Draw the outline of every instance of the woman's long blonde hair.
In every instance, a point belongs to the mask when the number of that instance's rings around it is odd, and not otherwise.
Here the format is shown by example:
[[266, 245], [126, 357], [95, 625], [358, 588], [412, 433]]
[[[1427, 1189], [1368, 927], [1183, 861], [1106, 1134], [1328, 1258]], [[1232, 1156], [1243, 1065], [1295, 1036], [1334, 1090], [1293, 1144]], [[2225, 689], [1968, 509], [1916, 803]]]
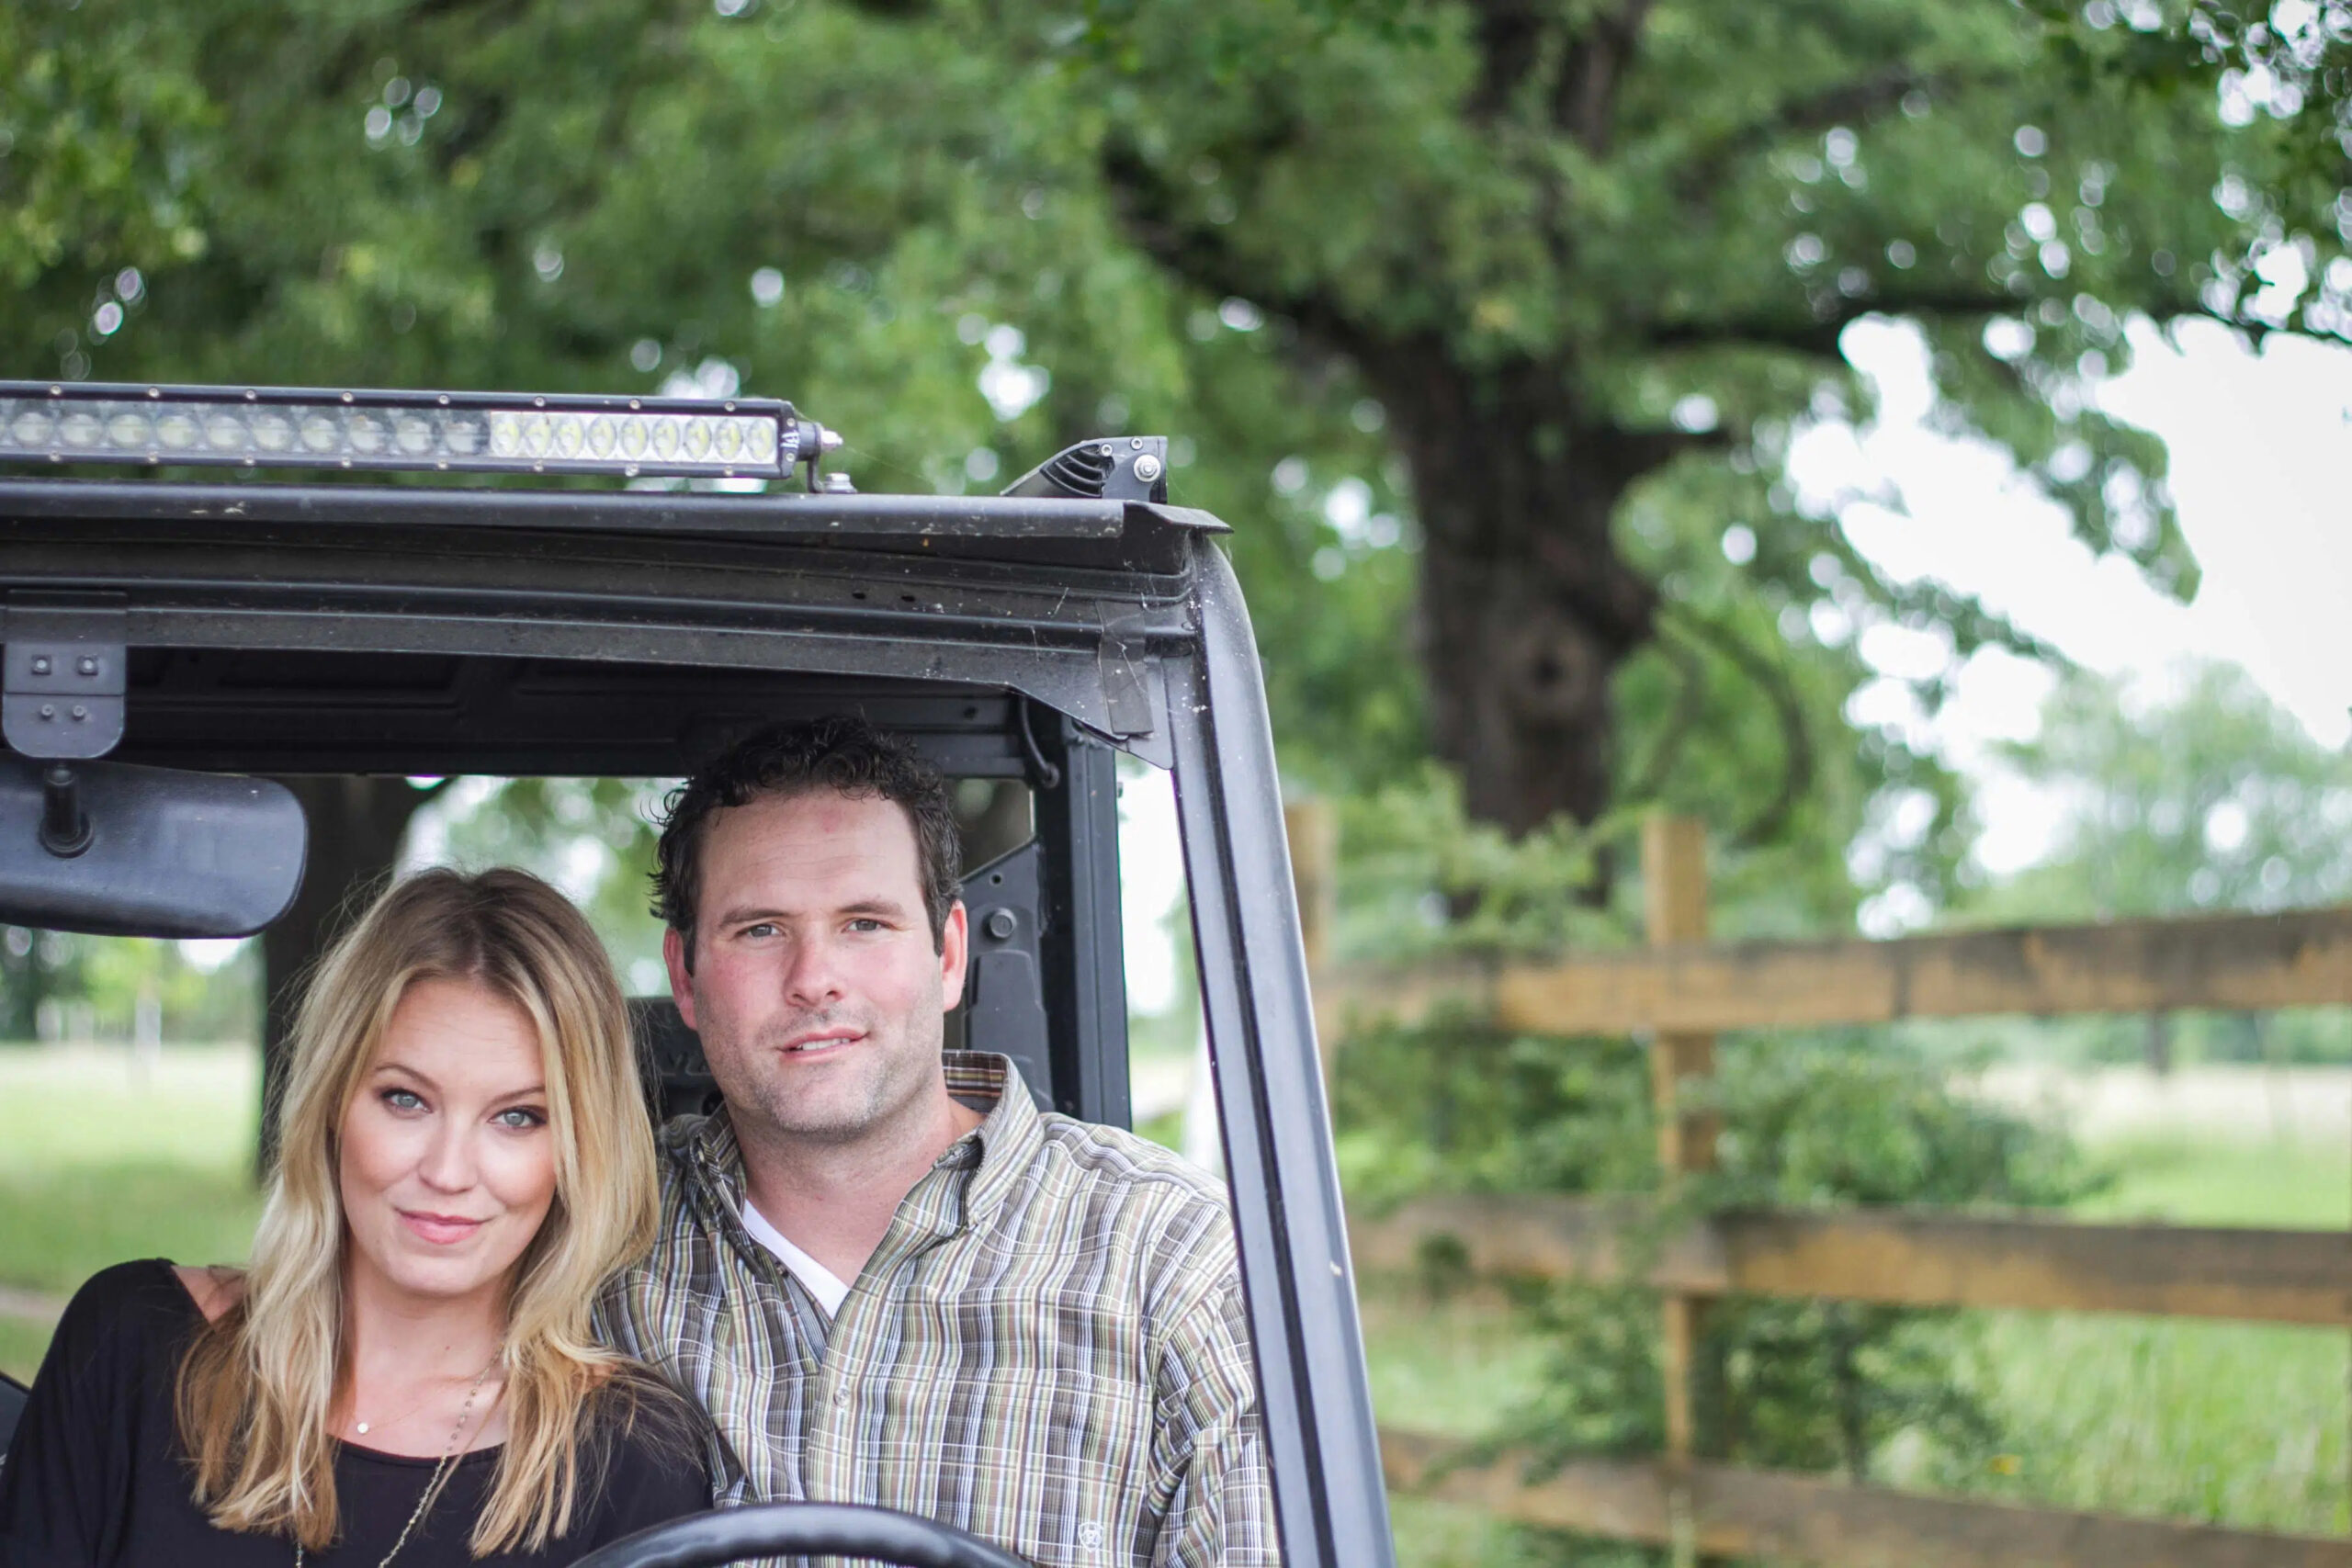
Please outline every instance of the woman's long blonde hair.
[[647, 1383], [590, 1338], [590, 1305], [605, 1280], [650, 1246], [658, 1200], [650, 1123], [638, 1079], [625, 1003], [601, 943], [576, 908], [526, 872], [502, 868], [469, 876], [441, 869], [412, 876], [385, 891], [328, 953], [311, 976], [295, 1023], [289, 1076], [276, 1120], [277, 1156], [241, 1298], [199, 1334], [182, 1364], [176, 1398], [178, 1434], [194, 1467], [197, 1499], [220, 1529], [287, 1534], [315, 1552], [339, 1535], [331, 1415], [348, 1372], [343, 1263], [348, 1233], [339, 1196], [337, 1138], [344, 1117], [405, 989], [424, 978], [453, 978], [477, 983], [524, 1009], [539, 1034], [557, 1172], [555, 1197], [510, 1282], [502, 1363], [509, 1434], [471, 1541], [472, 1553], [541, 1550], [588, 1506], [582, 1451], [612, 1427], [582, 1418], [590, 1399], [632, 1399]]

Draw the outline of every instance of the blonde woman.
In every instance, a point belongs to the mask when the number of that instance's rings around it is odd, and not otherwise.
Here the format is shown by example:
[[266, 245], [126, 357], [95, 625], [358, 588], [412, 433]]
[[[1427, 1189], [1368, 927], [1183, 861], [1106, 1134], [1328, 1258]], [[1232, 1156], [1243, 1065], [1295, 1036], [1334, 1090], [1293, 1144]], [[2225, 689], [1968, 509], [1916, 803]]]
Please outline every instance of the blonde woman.
[[369, 1568], [567, 1563], [606, 1541], [708, 1504], [697, 1428], [689, 1406], [641, 1368], [591, 1341], [588, 1311], [601, 1283], [648, 1248], [655, 1216], [655, 1160], [620, 996], [599, 942], [567, 899], [528, 874], [500, 869], [474, 876], [430, 871], [390, 888], [322, 962], [302, 1003], [278, 1124], [278, 1162], [249, 1266], [241, 1271], [134, 1262], [103, 1271], [81, 1290], [59, 1327], [0, 1478], [0, 1562], [10, 1568]]

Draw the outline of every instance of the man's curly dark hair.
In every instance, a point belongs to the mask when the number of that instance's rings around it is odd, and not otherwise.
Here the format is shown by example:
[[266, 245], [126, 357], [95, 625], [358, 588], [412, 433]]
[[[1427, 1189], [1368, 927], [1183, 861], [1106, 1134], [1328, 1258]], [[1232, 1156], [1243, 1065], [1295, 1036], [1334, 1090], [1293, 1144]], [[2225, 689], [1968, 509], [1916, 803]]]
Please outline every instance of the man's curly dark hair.
[[652, 883], [653, 912], [683, 938], [687, 968], [692, 969], [701, 882], [699, 854], [714, 812], [771, 796], [792, 797], [820, 790], [891, 801], [906, 811], [916, 840], [924, 901], [936, 949], [943, 949], [947, 914], [960, 896], [961, 840], [946, 781], [941, 772], [904, 739], [878, 729], [860, 716], [835, 715], [807, 722], [778, 725], [752, 733], [707, 763], [670, 794], [665, 804]]

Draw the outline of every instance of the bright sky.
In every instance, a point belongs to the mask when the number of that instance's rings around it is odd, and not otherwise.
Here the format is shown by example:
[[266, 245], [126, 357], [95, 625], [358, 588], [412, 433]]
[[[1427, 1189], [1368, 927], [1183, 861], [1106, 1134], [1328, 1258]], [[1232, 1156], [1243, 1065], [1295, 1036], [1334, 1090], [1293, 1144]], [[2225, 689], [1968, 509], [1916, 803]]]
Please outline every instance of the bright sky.
[[[1802, 488], [1815, 500], [1867, 487], [1891, 489], [1902, 510], [1865, 502], [1845, 506], [1840, 520], [1857, 547], [1899, 578], [1932, 577], [1971, 592], [2084, 664], [2161, 694], [2186, 659], [2236, 661], [2324, 743], [2340, 747], [2352, 734], [2352, 350], [2277, 336], [2258, 355], [2219, 326], [2190, 324], [2174, 345], [2144, 322], [2132, 329], [2133, 367], [2098, 389], [2101, 407], [2165, 438], [2180, 524], [2204, 572], [2197, 597], [2185, 606], [2151, 589], [2127, 562], [2098, 559], [2068, 536], [2065, 519], [1986, 444], [1944, 438], [1921, 425], [1929, 400], [1923, 344], [1908, 326], [1871, 321], [1849, 330], [1846, 352], [1881, 387], [1881, 418], [1868, 429], [1822, 428], [1803, 438], [1791, 466]], [[2037, 665], [1990, 653], [1971, 660], [1954, 703], [1919, 735], [1976, 779], [1985, 830], [1978, 855], [1996, 873], [2014, 870], [2039, 856], [2055, 822], [2052, 804], [1985, 761], [1987, 739], [2031, 735], [2052, 677]], [[1898, 688], [1888, 682], [1858, 697], [1855, 716], [1870, 720], [1905, 716]], [[1918, 653], [1894, 632], [1863, 641], [1864, 655], [1885, 669]]]
[[[1880, 418], [1868, 427], [1820, 426], [1801, 438], [1791, 468], [1803, 492], [1817, 506], [1861, 491], [1887, 494], [1901, 503], [1848, 502], [1840, 521], [1857, 547], [1898, 578], [1932, 577], [1972, 593], [2082, 663], [2161, 695], [2184, 660], [2207, 657], [2237, 662], [2324, 744], [2344, 746], [2352, 733], [2352, 350], [2278, 336], [2258, 355], [2219, 326], [2188, 325], [2175, 346], [2144, 322], [2132, 330], [2133, 367], [2098, 390], [2107, 412], [2161, 435], [2171, 450], [2170, 481], [2183, 528], [2204, 573], [2196, 599], [2185, 606], [2149, 588], [2127, 562], [2096, 559], [2069, 536], [2065, 518], [1987, 444], [1952, 440], [1923, 426], [1930, 398], [1924, 347], [1916, 331], [1899, 323], [1869, 321], [1848, 331], [1845, 351], [1880, 386]], [[1965, 667], [1954, 700], [1935, 721], [1921, 721], [1896, 682], [1878, 682], [1856, 698], [1856, 719], [1905, 721], [1974, 780], [1984, 829], [1978, 856], [1996, 874], [2028, 865], [2044, 851], [2057, 821], [2056, 803], [1987, 761], [1988, 740], [2032, 736], [2052, 677], [2043, 668], [1993, 652]], [[1157, 923], [1182, 886], [1173, 807], [1165, 775], [1153, 772], [1124, 783], [1122, 839], [1131, 999], [1141, 1011], [1165, 1008], [1172, 991], [1171, 954]], [[1892, 632], [1865, 637], [1863, 653], [1883, 670], [1940, 655]]]

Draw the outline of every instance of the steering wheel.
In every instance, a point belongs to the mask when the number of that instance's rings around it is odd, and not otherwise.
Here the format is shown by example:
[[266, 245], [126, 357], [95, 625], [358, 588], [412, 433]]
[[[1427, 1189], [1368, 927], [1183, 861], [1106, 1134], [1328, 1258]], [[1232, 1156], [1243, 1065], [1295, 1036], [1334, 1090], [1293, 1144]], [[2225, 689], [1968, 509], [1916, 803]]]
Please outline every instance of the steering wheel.
[[1035, 1568], [1022, 1560], [960, 1529], [924, 1517], [878, 1506], [818, 1503], [774, 1503], [716, 1510], [669, 1521], [613, 1542], [577, 1561], [573, 1568], [719, 1568], [747, 1558], [818, 1555], [872, 1559], [907, 1568]]

